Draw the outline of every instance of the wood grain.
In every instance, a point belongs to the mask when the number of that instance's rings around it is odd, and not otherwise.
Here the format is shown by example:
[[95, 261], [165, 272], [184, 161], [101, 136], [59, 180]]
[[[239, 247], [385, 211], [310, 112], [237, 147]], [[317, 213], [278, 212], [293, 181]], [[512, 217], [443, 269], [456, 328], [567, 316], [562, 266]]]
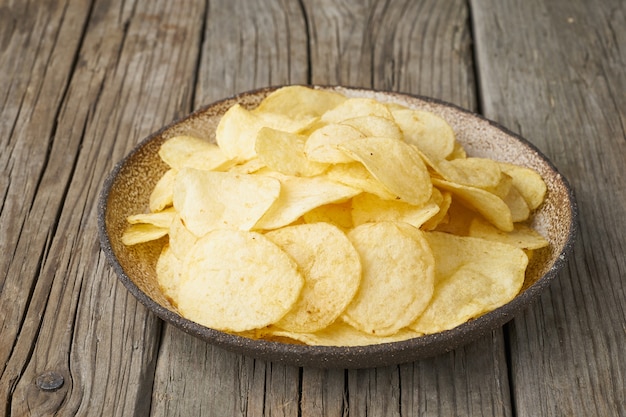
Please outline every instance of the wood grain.
[[[626, 415], [626, 349], [626, 302], [624, 278], [626, 242], [623, 232], [626, 228], [625, 188], [622, 175], [626, 154], [625, 128], [626, 90], [626, 51], [620, 47], [626, 40], [624, 2], [610, 1], [592, 4], [582, 1], [552, 2], [530, 1], [524, 3], [492, 1], [488, 2], [472, 2], [481, 86], [485, 114], [518, 131], [544, 151], [571, 182], [577, 195], [580, 214], [578, 242], [569, 265], [535, 306], [513, 322], [511, 330], [513, 391], [519, 416], [552, 415]], [[526, 22], [535, 22], [541, 30], [535, 29]]]

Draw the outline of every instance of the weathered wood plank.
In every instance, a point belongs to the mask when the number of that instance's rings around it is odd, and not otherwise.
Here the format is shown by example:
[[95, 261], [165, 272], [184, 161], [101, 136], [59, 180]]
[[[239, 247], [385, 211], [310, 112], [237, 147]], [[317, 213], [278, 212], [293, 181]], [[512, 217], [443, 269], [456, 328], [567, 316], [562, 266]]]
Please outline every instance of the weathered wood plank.
[[[0, 253], [0, 403], [10, 405], [12, 392], [29, 357], [31, 347], [37, 337], [39, 319], [46, 306], [46, 295], [52, 284], [52, 278], [39, 276], [42, 259], [46, 256], [52, 236], [55, 232], [58, 213], [63, 200], [64, 187], [71, 177], [74, 154], [66, 152], [65, 146], [76, 149], [80, 139], [55, 138], [56, 120], [58, 109], [65, 95], [82, 34], [82, 23], [86, 20], [89, 9], [89, 3], [66, 1], [36, 5], [23, 2], [2, 5], [0, 11], [0, 114]], [[8, 406], [0, 408], [0, 416], [8, 412]]]
[[[47, 105], [57, 106], [55, 130], [47, 134], [53, 139], [50, 151], [44, 147], [33, 152], [33, 157], [49, 154], [35, 200], [58, 193], [62, 211], [51, 223], [54, 229], [44, 236], [46, 246], [39, 263], [27, 263], [37, 268], [37, 281], [30, 298], [27, 292], [13, 295], [28, 303], [20, 332], [3, 378], [8, 405], [5, 411], [14, 415], [45, 415], [56, 413], [71, 415], [125, 415], [144, 414], [149, 410], [152, 381], [159, 339], [160, 322], [136, 301], [116, 279], [99, 250], [96, 213], [98, 196], [104, 179], [116, 161], [120, 159], [142, 138], [157, 127], [190, 110], [204, 4], [199, 2], [122, 2], [98, 1], [92, 5], [84, 38], [74, 33], [82, 43], [63, 101]], [[45, 371], [55, 371], [66, 380], [61, 389], [51, 392], [40, 391], [33, 382]], [[78, 2], [66, 12], [83, 10]], [[26, 230], [25, 239], [36, 237], [37, 233]], [[74, 60], [66, 54], [55, 58], [61, 61]], [[63, 23], [75, 28], [75, 22], [70, 20]], [[65, 154], [73, 160], [68, 165]]]
[[603, 2], [567, 1], [503, 1], [472, 2], [482, 97], [485, 113], [524, 135], [546, 153], [572, 184], [577, 194], [580, 216], [579, 238], [569, 265], [535, 306], [514, 321], [511, 332], [513, 391], [518, 416], [593, 415], [626, 415], [626, 331], [625, 260], [626, 242], [626, 196], [622, 172], [626, 155], [625, 124], [626, 92], [626, 51], [622, 47], [626, 42], [626, 11], [624, 2], [608, 0]]

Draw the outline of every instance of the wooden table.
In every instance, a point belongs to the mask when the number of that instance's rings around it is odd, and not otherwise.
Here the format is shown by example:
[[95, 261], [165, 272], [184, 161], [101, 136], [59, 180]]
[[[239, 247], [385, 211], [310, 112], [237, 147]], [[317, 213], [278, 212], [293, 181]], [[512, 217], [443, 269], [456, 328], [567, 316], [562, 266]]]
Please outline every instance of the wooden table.
[[[69, 0], [30, 2], [0, 0], [0, 416], [50, 415], [381, 416], [626, 416], [626, 180], [626, 3], [620, 0], [444, 0], [316, 0], [261, 0], [171, 1]], [[134, 299], [116, 277], [99, 248], [96, 213], [98, 197], [107, 174], [143, 137], [203, 104], [253, 88], [287, 83], [340, 84], [428, 95], [477, 111], [521, 134], [541, 149], [571, 182], [579, 203], [579, 237], [569, 264], [539, 300], [502, 329], [464, 347], [438, 357], [385, 368], [353, 370], [302, 369], [259, 361], [215, 348], [162, 322]]]

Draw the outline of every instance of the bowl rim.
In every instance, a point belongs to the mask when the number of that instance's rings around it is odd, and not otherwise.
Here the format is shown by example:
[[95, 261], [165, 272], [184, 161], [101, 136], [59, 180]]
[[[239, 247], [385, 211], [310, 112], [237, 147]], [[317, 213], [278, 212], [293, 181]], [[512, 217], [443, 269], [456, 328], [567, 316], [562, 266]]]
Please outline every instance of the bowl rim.
[[98, 231], [101, 248], [118, 278], [132, 295], [153, 313], [166, 322], [172, 324], [185, 332], [224, 349], [258, 359], [298, 366], [321, 368], [365, 368], [404, 363], [448, 352], [499, 328], [512, 319], [514, 315], [537, 298], [554, 279], [567, 262], [573, 250], [578, 230], [578, 208], [573, 188], [552, 162], [531, 142], [493, 120], [452, 103], [431, 97], [408, 93], [342, 85], [323, 85], [291, 84], [321, 89], [354, 92], [369, 92], [420, 100], [429, 103], [450, 108], [467, 116], [481, 120], [516, 140], [534, 152], [558, 177], [566, 191], [571, 215], [566, 239], [561, 252], [555, 255], [555, 262], [547, 272], [507, 304], [449, 330], [400, 341], [360, 346], [314, 346], [253, 339], [209, 328], [185, 318], [161, 305], [138, 287], [126, 273], [114, 253], [106, 224], [108, 198], [119, 174], [129, 161], [148, 143], [161, 136], [163, 132], [184, 121], [199, 116], [210, 108], [224, 102], [237, 101], [246, 96], [268, 93], [285, 85], [268, 86], [247, 91], [226, 97], [201, 106], [196, 110], [169, 123], [141, 140], [124, 158], [117, 162], [105, 179], [98, 201], [97, 213]]

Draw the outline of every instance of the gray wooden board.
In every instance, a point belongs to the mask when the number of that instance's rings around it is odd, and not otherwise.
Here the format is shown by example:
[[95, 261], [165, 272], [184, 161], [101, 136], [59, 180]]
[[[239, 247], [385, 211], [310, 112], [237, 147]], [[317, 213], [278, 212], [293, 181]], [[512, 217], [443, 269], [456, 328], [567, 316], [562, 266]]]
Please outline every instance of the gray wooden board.
[[[623, 2], [548, 1], [356, 1], [304, 0], [143, 2], [106, 0], [27, 3], [0, 1], [0, 296], [0, 405], [0, 415], [301, 415], [305, 416], [412, 415], [626, 415], [624, 392], [625, 369], [624, 216], [626, 197], [621, 173], [626, 159], [625, 122], [625, 14]], [[215, 348], [159, 321], [125, 290], [105, 261], [97, 241], [96, 205], [102, 182], [115, 163], [150, 132], [201, 105], [251, 88], [290, 83], [344, 84], [428, 95], [479, 111], [522, 134], [544, 151], [571, 181], [578, 195], [581, 231], [571, 264], [537, 303], [504, 328], [453, 352], [413, 363], [374, 369], [338, 370], [303, 369], [260, 361]], [[51, 370], [65, 379], [61, 389], [42, 392], [36, 385], [37, 377]]]
[[625, 291], [626, 251], [626, 186], [623, 175], [626, 158], [625, 124], [626, 118], [626, 5], [620, 0], [599, 2], [575, 1], [498, 1], [472, 1], [482, 102], [485, 114], [519, 132], [541, 149], [570, 181], [577, 195], [580, 213], [578, 242], [569, 265], [535, 306], [513, 321], [511, 328], [512, 390], [517, 412], [519, 416], [556, 415], [605, 416], [626, 415], [626, 295]]

